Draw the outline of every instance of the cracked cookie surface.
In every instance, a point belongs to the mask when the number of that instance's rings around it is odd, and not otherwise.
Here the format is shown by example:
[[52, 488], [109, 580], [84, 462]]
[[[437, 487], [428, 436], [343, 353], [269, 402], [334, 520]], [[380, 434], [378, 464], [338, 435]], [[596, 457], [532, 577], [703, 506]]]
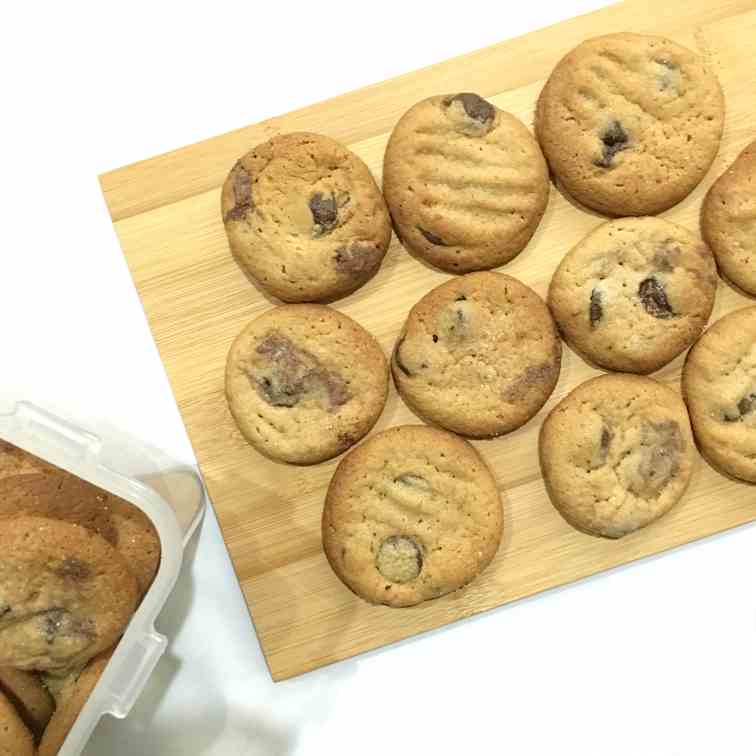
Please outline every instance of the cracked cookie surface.
[[554, 408], [542, 426], [539, 445], [541, 468], [552, 503], [568, 523], [587, 534], [611, 538], [619, 538], [646, 526], [666, 513], [682, 496], [689, 482], [696, 455], [686, 407], [680, 396], [671, 389], [649, 378], [625, 374], [611, 374], [592, 379], [580, 385]]
[[455, 278], [429, 292], [412, 309], [397, 341], [392, 357], [392, 372], [398, 391], [410, 407], [420, 415], [448, 429], [469, 437], [490, 437], [511, 431], [525, 423], [538, 412], [553, 391], [559, 377], [561, 360], [561, 342], [548, 308], [536, 293], [516, 279], [500, 273], [478, 272]]
[[555, 67], [540, 95], [536, 110], [536, 133], [550, 167], [566, 191], [584, 205], [612, 216], [656, 214], [679, 202], [699, 184], [717, 154], [722, 134], [725, 108], [723, 94], [718, 79], [700, 56], [668, 39], [620, 32], [587, 40], [567, 54]]
[[368, 332], [347, 316], [327, 306], [300, 304], [279, 306], [254, 319], [237, 337], [229, 352], [226, 368], [226, 394], [230, 410], [243, 436], [260, 452], [276, 460], [298, 464], [312, 464], [336, 456], [364, 436], [378, 419], [386, 400], [388, 388], [388, 366], [380, 346]]
[[398, 234], [405, 248], [433, 265], [453, 274], [492, 268], [508, 262], [524, 248], [541, 220], [548, 201], [549, 187], [547, 166], [537, 143], [524, 124], [474, 93], [460, 93], [455, 95], [435, 96], [419, 102], [403, 115], [392, 132], [384, 158], [383, 189]]
[[548, 302], [558, 326], [568, 343], [586, 358], [602, 367], [621, 372], [650, 373], [662, 367], [692, 344], [705, 327], [713, 307], [718, 280], [713, 256], [703, 242], [687, 230], [662, 218], [627, 218], [606, 222], [593, 231], [566, 255], [554, 274], [549, 291]]
[[469, 443], [448, 432], [424, 426], [399, 426], [375, 435], [348, 454], [338, 466], [328, 489], [322, 520], [323, 547], [335, 574], [355, 593], [369, 602], [397, 607], [411, 606], [461, 588], [483, 571], [496, 554], [502, 535], [502, 507], [495, 479], [478, 452]]
[[696, 438], [704, 455], [719, 469], [737, 478], [756, 483], [756, 307], [747, 307], [730, 313], [713, 324], [690, 351], [683, 370], [682, 386]]
[[704, 238], [711, 247], [723, 276], [751, 296], [756, 296], [756, 142], [752, 142], [738, 157], [722, 176], [712, 185], [703, 203], [701, 214], [701, 229]]
[[85, 662], [101, 651], [111, 647], [121, 635], [135, 609], [138, 589], [136, 581], [125, 560], [114, 548], [98, 535], [77, 525], [34, 516], [21, 516], [3, 521], [0, 530], [0, 666], [10, 666], [22, 669], [59, 670]]
[[366, 164], [344, 146], [326, 136], [301, 131], [274, 137], [241, 157], [230, 171], [222, 189], [221, 210], [230, 247], [239, 263], [266, 292], [288, 302], [306, 302], [330, 300], [347, 295], [361, 286], [378, 270], [391, 240], [391, 223], [384, 199]]

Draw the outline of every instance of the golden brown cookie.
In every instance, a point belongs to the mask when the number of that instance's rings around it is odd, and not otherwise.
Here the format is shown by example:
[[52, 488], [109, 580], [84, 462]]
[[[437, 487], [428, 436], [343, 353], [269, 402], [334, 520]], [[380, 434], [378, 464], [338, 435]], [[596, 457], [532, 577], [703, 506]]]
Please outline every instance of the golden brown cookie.
[[324, 552], [337, 575], [351, 590], [369, 602], [398, 607], [409, 606], [449, 593], [471, 582], [490, 562], [496, 553], [502, 535], [502, 508], [494, 477], [476, 450], [467, 442], [447, 432], [425, 426], [399, 426], [375, 435], [348, 454], [340, 463], [329, 486], [322, 521]]
[[419, 415], [452, 431], [471, 437], [490, 437], [511, 431], [525, 423], [538, 412], [553, 391], [560, 373], [561, 342], [548, 308], [536, 293], [513, 277], [494, 272], [479, 272], [452, 279], [429, 292], [413, 307], [397, 341], [392, 360], [392, 371], [397, 388], [405, 401]]
[[377, 420], [384, 406], [388, 390], [388, 366], [380, 346], [368, 332], [344, 314], [324, 305], [284, 305], [268, 311], [250, 323], [235, 340], [228, 355], [226, 370], [226, 394], [230, 410], [242, 434], [259, 451], [274, 459], [295, 464], [312, 464], [338, 455], [365, 435]]
[[712, 185], [703, 203], [701, 214], [701, 228], [703, 236], [713, 251], [722, 275], [748, 294], [756, 297], [756, 142], [752, 142], [739, 156], [723, 175]]
[[54, 708], [54, 701], [38, 677], [32, 673], [4, 666], [0, 671], [0, 692], [13, 704], [24, 723], [36, 739], [40, 738], [52, 715]]
[[706, 245], [686, 229], [660, 218], [622, 218], [602, 224], [567, 254], [553, 276], [549, 292], [548, 302], [558, 326], [570, 345], [592, 362], [611, 370], [648, 374], [659, 369], [691, 345], [704, 329], [713, 307], [718, 280], [714, 260]]
[[712, 325], [689, 352], [683, 371], [682, 386], [696, 438], [704, 455], [721, 470], [737, 478], [756, 483], [756, 307], [747, 307], [730, 313]]
[[302, 132], [277, 136], [259, 145], [239, 159], [230, 172], [222, 190], [222, 215], [231, 249], [240, 264], [266, 292], [288, 302], [307, 302], [336, 299], [350, 293], [362, 285], [377, 271], [390, 243], [392, 226], [384, 200], [366, 164], [341, 144], [326, 136]]
[[472, 92], [453, 95], [434, 96], [417, 103], [398, 122], [391, 135], [384, 158], [383, 189], [397, 232], [406, 248], [429, 263], [449, 272], [459, 273], [492, 268], [508, 262], [522, 250], [535, 232], [548, 203], [549, 183], [546, 163], [534, 138], [520, 121]]
[[107, 651], [92, 659], [80, 674], [71, 676], [56, 696], [56, 710], [44, 734], [39, 747], [38, 756], [56, 756], [103, 673], [113, 652]]
[[31, 733], [24, 723], [13, 705], [0, 690], [0, 756], [35, 756], [34, 740]]
[[148, 590], [159, 566], [161, 549], [159, 536], [148, 516], [133, 504], [61, 469], [28, 455], [28, 459], [21, 471], [0, 476], [0, 519], [22, 515], [36, 515], [77, 524], [96, 532], [116, 548], [125, 558], [138, 581], [141, 596]]
[[59, 670], [86, 661], [104, 649], [110, 648], [121, 635], [134, 611], [138, 593], [137, 583], [124, 558], [99, 535], [77, 525], [35, 516], [20, 516], [4, 520], [0, 529], [0, 666], [12, 666], [20, 669]]
[[682, 496], [688, 484], [696, 456], [695, 448], [685, 405], [679, 395], [666, 386], [651, 379], [630, 374], [611, 374], [592, 379], [580, 385], [555, 407], [544, 422], [540, 435], [540, 458], [543, 477], [553, 504], [567, 522], [577, 529], [591, 535], [618, 538], [646, 526], [666, 513]]
[[536, 115], [536, 133], [551, 168], [565, 190], [584, 205], [609, 215], [632, 216], [656, 214], [674, 205], [690, 193], [703, 178], [718, 151], [724, 120], [724, 96], [715, 74], [697, 54], [665, 38], [620, 32], [587, 40], [568, 53], [555, 67], [539, 97]]

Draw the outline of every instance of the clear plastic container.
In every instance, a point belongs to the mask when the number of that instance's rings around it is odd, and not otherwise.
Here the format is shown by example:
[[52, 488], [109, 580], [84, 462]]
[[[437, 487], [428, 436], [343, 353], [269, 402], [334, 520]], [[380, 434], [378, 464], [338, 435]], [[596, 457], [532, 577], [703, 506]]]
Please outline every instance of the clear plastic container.
[[167, 647], [167, 639], [155, 630], [155, 620], [169, 597], [180, 571], [184, 546], [201, 519], [205, 504], [204, 487], [195, 469], [178, 466], [158, 473], [139, 475], [132, 470], [125, 473], [119, 461], [125, 458], [123, 444], [98, 437], [28, 403], [20, 402], [10, 413], [0, 414], [0, 437], [13, 444], [63, 469], [135, 504], [151, 519], [160, 536], [162, 553], [161, 562], [154, 581], [128, 626], [101, 678], [59, 752], [59, 756], [79, 756], [98, 721], [105, 713], [122, 719], [128, 714]]

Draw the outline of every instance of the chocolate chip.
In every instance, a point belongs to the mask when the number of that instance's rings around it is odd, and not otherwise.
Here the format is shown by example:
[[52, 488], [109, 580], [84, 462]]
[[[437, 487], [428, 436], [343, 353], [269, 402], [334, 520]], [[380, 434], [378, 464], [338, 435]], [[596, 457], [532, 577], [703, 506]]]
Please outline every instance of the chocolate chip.
[[743, 417], [756, 410], [756, 394], [750, 393], [741, 398], [737, 404], [737, 410], [733, 412], [725, 412], [723, 417], [724, 417], [725, 422], [737, 422], [743, 419]]
[[495, 107], [478, 95], [473, 93], [460, 93], [444, 101], [447, 106], [456, 101], [460, 103], [468, 117], [482, 124], [493, 121], [495, 114]]
[[438, 236], [427, 230], [419, 226], [417, 226], [418, 231], [422, 234], [427, 241], [432, 244], [438, 246], [449, 246], [445, 241]]
[[607, 426], [603, 425], [597, 446], [593, 449], [591, 459], [589, 463], [589, 470], [594, 470], [603, 466], [606, 462], [613, 435]]
[[2, 619], [5, 615], [10, 613], [11, 609], [9, 605], [5, 604], [0, 604], [0, 619]]
[[92, 622], [74, 618], [69, 612], [61, 608], [53, 608], [41, 614], [42, 632], [50, 645], [59, 637], [77, 637], [92, 638], [94, 634], [94, 628]]
[[406, 473], [401, 475], [394, 479], [394, 482], [408, 487], [428, 492], [432, 491], [432, 488], [429, 482], [422, 476], [410, 473]]
[[398, 535], [393, 535], [385, 539], [381, 544], [376, 559], [376, 567], [382, 576], [393, 583], [405, 583], [417, 578], [422, 570], [423, 564], [423, 551], [419, 543], [413, 537]]
[[405, 365], [402, 360], [400, 351], [405, 339], [403, 335], [397, 343], [394, 352], [394, 356], [396, 363], [399, 368], [406, 376], [411, 377], [412, 375], [411, 371]]
[[741, 417], [746, 415], [752, 412], [756, 403], [756, 394], [751, 394], [742, 398], [738, 403], [738, 410], [741, 416]]
[[455, 298], [455, 301], [467, 301], [467, 298], [463, 293]]
[[618, 120], [613, 119], [599, 136], [602, 143], [602, 157], [594, 162], [596, 166], [607, 168], [611, 167], [612, 161], [616, 154], [628, 148], [629, 144], [629, 136]]
[[652, 276], [643, 280], [639, 285], [638, 294], [645, 310], [650, 315], [659, 319], [669, 319], [676, 316], [670, 305], [665, 290], [664, 284], [656, 278]]
[[608, 452], [612, 437], [612, 435], [610, 431], [607, 427], [603, 427], [602, 430], [600, 442], [600, 448], [602, 453], [605, 457]]
[[316, 235], [321, 235], [326, 233], [331, 230], [336, 225], [338, 217], [338, 210], [335, 195], [327, 196], [320, 192], [316, 192], [311, 197], [309, 201], [309, 207], [312, 214]]
[[591, 293], [590, 298], [589, 313], [590, 323], [592, 328], [595, 328], [601, 320], [603, 316], [602, 293], [598, 290], [594, 288]]
[[376, 245], [368, 242], [354, 242], [347, 246], [339, 247], [334, 256], [334, 265], [338, 272], [361, 277], [368, 275], [379, 266], [382, 256], [382, 252]]
[[68, 557], [62, 561], [60, 565], [55, 570], [55, 574], [59, 577], [77, 582], [85, 581], [91, 577], [91, 569], [89, 565], [82, 561], [73, 557]]
[[307, 395], [326, 394], [329, 412], [347, 402], [353, 397], [347, 385], [338, 375], [324, 367], [316, 357], [305, 350], [297, 348], [287, 339], [275, 333], [269, 333], [257, 347], [256, 352], [269, 358], [270, 368], [266, 370], [260, 370], [252, 376], [258, 393], [264, 400], [273, 406], [294, 407]]
[[233, 170], [233, 177], [234, 207], [226, 213], [224, 220], [240, 220], [244, 218], [248, 212], [254, 211], [254, 204], [252, 200], [251, 189], [251, 179], [247, 170], [242, 166], [241, 162], [237, 162]]

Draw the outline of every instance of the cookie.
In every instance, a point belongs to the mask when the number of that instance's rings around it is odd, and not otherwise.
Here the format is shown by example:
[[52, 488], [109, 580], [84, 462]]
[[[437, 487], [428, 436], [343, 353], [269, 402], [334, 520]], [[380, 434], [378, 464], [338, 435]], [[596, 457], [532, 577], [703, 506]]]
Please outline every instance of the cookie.
[[730, 167], [712, 186], [706, 196], [701, 210], [701, 226], [702, 234], [714, 253], [722, 275], [749, 295], [756, 296], [756, 141], [744, 150]]
[[561, 342], [548, 308], [536, 293], [513, 277], [494, 272], [478, 272], [452, 279], [429, 292], [413, 307], [396, 343], [391, 364], [395, 384], [404, 401], [419, 415], [452, 431], [471, 437], [490, 437], [511, 431], [525, 423], [538, 412], [552, 392], [559, 378], [561, 359]]
[[0, 477], [0, 519], [22, 515], [36, 515], [77, 524], [96, 532], [117, 549], [125, 558], [139, 585], [140, 595], [144, 595], [149, 588], [159, 566], [161, 550], [159, 536], [148, 516], [133, 504], [54, 466], [28, 455], [30, 461], [22, 472], [11, 472]]
[[718, 281], [713, 257], [705, 244], [687, 230], [662, 218], [622, 218], [604, 223], [592, 232], [566, 255], [553, 276], [547, 301], [563, 335], [571, 346], [589, 360], [606, 369], [645, 374], [658, 370], [691, 345], [704, 329], [712, 310]]
[[700, 183], [717, 153], [723, 129], [725, 107], [723, 94], [716, 76], [697, 54], [665, 38], [622, 33], [588, 39], [566, 55], [556, 66], [539, 96], [536, 112], [536, 133], [551, 169], [564, 189], [582, 204], [609, 215], [628, 216], [656, 214], [678, 203]]
[[694, 444], [685, 404], [673, 390], [649, 378], [625, 374], [611, 374], [592, 379], [580, 385], [554, 408], [542, 426], [540, 437], [540, 462], [545, 483], [554, 506], [569, 524], [587, 534], [609, 538], [619, 538], [646, 526], [666, 513], [682, 496], [688, 484], [696, 457]]
[[388, 366], [381, 348], [371, 335], [347, 316], [325, 305], [281, 305], [253, 320], [237, 337], [229, 352], [226, 369], [226, 394], [230, 410], [243, 436], [259, 451], [275, 460], [298, 464], [312, 464], [338, 455], [366, 434], [378, 419], [386, 400], [388, 388]]
[[333, 571], [355, 594], [372, 603], [404, 608], [447, 594], [471, 582], [491, 562], [499, 546], [502, 532], [502, 507], [494, 477], [476, 450], [467, 442], [447, 432], [425, 426], [399, 426], [375, 435], [349, 453], [340, 463], [329, 485], [322, 520], [323, 547]]
[[713, 324], [690, 351], [683, 370], [682, 387], [696, 438], [702, 452], [717, 468], [737, 478], [756, 483], [756, 307], [747, 307], [730, 313]]
[[0, 669], [0, 694], [4, 695], [15, 707], [22, 720], [32, 734], [38, 740], [51, 718], [54, 708], [54, 702], [50, 695], [36, 675], [25, 671], [5, 667]]
[[459, 273], [492, 268], [510, 261], [527, 245], [543, 215], [548, 201], [549, 185], [547, 166], [536, 141], [523, 123], [475, 94], [460, 94], [430, 97], [416, 104], [402, 116], [391, 134], [384, 157], [383, 189], [397, 233], [406, 248], [427, 262], [448, 272]]
[[382, 195], [365, 163], [341, 144], [325, 136], [303, 132], [276, 136], [242, 156], [231, 170], [223, 186], [221, 201], [222, 217], [231, 249], [238, 262], [266, 292], [287, 302], [306, 302], [330, 300], [347, 295], [363, 285], [378, 269], [390, 243], [391, 235], [390, 218]]
[[40, 517], [24, 516], [4, 520], [0, 529], [0, 666], [11, 666], [22, 669], [55, 670], [81, 663], [113, 645], [123, 632], [135, 608], [138, 592], [136, 581], [123, 557], [100, 536], [80, 526]]
[[79, 675], [71, 676], [56, 697], [57, 708], [44, 734], [39, 746], [38, 756], [56, 756], [103, 673], [113, 652], [105, 652], [92, 659]]
[[22, 720], [12, 703], [0, 691], [0, 756], [35, 756], [34, 742], [32, 735]]

